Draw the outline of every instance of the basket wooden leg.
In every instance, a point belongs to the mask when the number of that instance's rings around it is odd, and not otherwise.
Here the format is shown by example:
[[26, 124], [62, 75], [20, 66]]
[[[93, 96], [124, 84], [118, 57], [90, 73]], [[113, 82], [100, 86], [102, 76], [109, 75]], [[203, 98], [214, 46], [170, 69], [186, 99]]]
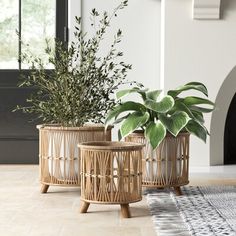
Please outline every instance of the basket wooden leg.
[[81, 204], [80, 213], [87, 213], [87, 211], [89, 207], [90, 203], [83, 201], [81, 201]]
[[182, 194], [182, 192], [180, 187], [178, 186], [179, 187], [174, 187], [175, 193], [177, 196], [183, 195]]
[[50, 185], [42, 184], [41, 191], [41, 193], [47, 193], [49, 186]]
[[123, 218], [131, 218], [131, 212], [130, 214], [129, 204], [123, 204], [119, 205], [121, 206], [121, 214]]

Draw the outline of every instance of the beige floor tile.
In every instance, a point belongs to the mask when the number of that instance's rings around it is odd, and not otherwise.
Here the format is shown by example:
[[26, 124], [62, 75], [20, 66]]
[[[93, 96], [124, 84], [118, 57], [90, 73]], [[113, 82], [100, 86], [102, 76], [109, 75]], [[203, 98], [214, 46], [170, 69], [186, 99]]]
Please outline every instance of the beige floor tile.
[[[0, 170], [0, 236], [75, 236], [109, 236], [152, 236], [156, 235], [146, 200], [144, 194], [142, 202], [130, 204], [132, 218], [128, 219], [120, 218], [120, 205], [101, 205], [91, 204], [87, 214], [79, 214], [80, 200], [80, 190], [77, 188], [68, 188], [51, 186], [47, 194], [40, 194], [40, 186], [38, 178], [38, 166], [32, 165], [1, 165]], [[219, 184], [228, 185], [236, 185], [236, 165], [231, 167], [194, 169], [190, 176], [190, 185], [215, 185]]]

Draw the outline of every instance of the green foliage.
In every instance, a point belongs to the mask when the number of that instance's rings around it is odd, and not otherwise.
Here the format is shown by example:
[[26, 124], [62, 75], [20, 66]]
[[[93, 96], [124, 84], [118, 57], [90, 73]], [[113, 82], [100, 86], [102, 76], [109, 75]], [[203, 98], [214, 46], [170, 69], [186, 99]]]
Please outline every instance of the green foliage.
[[[174, 90], [170, 90], [167, 95], [160, 98], [161, 90], [156, 90], [150, 91], [141, 87], [136, 87], [120, 91], [117, 94], [120, 104], [114, 106], [107, 115], [106, 121], [106, 125], [111, 123], [113, 124], [122, 123], [119, 132], [119, 138], [121, 139], [125, 137], [136, 130], [141, 129], [144, 131], [145, 136], [149, 141], [153, 149], [157, 148], [168, 132], [176, 137], [181, 132], [188, 132], [196, 136], [206, 142], [207, 134], [209, 134], [204, 124], [203, 113], [214, 111], [214, 103], [207, 99], [193, 96], [179, 97], [182, 92], [190, 90], [195, 90], [202, 93], [204, 96], [208, 96], [208, 91], [204, 84], [197, 82], [191, 82]], [[135, 93], [142, 96], [142, 103], [130, 101], [122, 102], [121, 98], [131, 93]], [[120, 117], [121, 113], [124, 116]]]
[[149, 120], [150, 114], [147, 112], [143, 113], [139, 112], [133, 112], [133, 113], [128, 116], [128, 117], [124, 119], [124, 121], [121, 126], [120, 132], [121, 132], [122, 137], [124, 137], [128, 135], [138, 128], [142, 126]]
[[166, 96], [164, 97], [158, 102], [157, 102], [154, 100], [147, 98], [145, 101], [145, 106], [149, 109], [155, 112], [161, 113], [165, 113], [169, 111], [174, 105], [174, 99], [170, 96]]
[[157, 120], [156, 122], [150, 121], [145, 130], [145, 138], [146, 136], [149, 140], [152, 147], [157, 147], [165, 137], [166, 135], [166, 129], [164, 125], [163, 125], [161, 121]]
[[41, 58], [36, 57], [29, 53], [23, 55], [22, 60], [30, 65], [30, 76], [23, 75], [23, 81], [19, 86], [26, 87], [36, 87], [35, 91], [27, 101], [30, 106], [24, 107], [18, 106], [16, 110], [21, 109], [23, 112], [35, 114], [46, 123], [58, 123], [67, 126], [81, 126], [87, 122], [93, 122], [98, 123], [103, 122], [107, 112], [117, 103], [113, 95], [120, 85], [125, 83], [127, 72], [131, 69], [131, 65], [127, 64], [120, 60], [123, 54], [122, 52], [116, 50], [116, 46], [120, 43], [122, 36], [122, 31], [118, 29], [110, 48], [105, 56], [101, 56], [99, 50], [101, 42], [103, 39], [113, 17], [117, 17], [117, 12], [127, 6], [127, 1], [122, 1], [110, 16], [106, 11], [102, 15], [93, 9], [91, 13], [92, 26], [94, 29], [94, 35], [89, 38], [86, 33], [82, 31], [81, 26], [82, 19], [76, 16], [76, 25], [74, 34], [75, 40], [69, 46], [62, 42], [56, 41], [55, 51], [49, 44], [45, 50], [48, 56], [48, 62], [53, 66], [53, 70], [48, 71], [45, 64]]

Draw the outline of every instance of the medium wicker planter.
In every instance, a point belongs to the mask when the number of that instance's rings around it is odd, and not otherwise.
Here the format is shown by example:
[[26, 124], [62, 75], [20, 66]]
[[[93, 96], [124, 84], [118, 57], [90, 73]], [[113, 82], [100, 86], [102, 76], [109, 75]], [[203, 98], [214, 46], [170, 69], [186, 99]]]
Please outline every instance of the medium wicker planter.
[[153, 187], [157, 188], [174, 187], [177, 195], [181, 195], [181, 191], [180, 187], [189, 183], [189, 139], [190, 133], [181, 133], [176, 137], [172, 136], [171, 134], [167, 134], [166, 138], [163, 141], [154, 152], [150, 144], [145, 138], [143, 132], [135, 132], [126, 137], [125, 141], [129, 142], [133, 142], [145, 144], [144, 156], [143, 161], [143, 178], [142, 183], [144, 187]]
[[71, 186], [80, 186], [80, 159], [77, 144], [88, 141], [111, 141], [111, 127], [108, 128], [106, 132], [104, 126], [100, 125], [91, 125], [80, 127], [63, 127], [56, 125], [38, 125], [37, 127], [39, 130], [39, 150], [40, 172], [40, 179], [42, 186], [41, 192], [46, 193], [50, 185]]
[[81, 198], [82, 204], [81, 213], [86, 213], [90, 203], [109, 204], [121, 204], [121, 212], [124, 218], [130, 217], [129, 207], [129, 203], [140, 201], [142, 198], [142, 157], [144, 145], [132, 143], [118, 142], [90, 142], [77, 145], [80, 147], [81, 159]]

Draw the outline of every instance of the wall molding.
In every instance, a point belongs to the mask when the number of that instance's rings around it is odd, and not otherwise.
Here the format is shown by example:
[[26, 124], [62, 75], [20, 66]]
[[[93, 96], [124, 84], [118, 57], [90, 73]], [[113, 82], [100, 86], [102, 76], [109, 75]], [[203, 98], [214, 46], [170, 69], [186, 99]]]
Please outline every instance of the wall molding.
[[192, 0], [193, 2], [193, 19], [220, 19], [220, 10], [221, 0]]

